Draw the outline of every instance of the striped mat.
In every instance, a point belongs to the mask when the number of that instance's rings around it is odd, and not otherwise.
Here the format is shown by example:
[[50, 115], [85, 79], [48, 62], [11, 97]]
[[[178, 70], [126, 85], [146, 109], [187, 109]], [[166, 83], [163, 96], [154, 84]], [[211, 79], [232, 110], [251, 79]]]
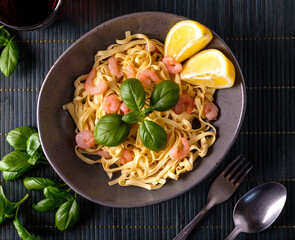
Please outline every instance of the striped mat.
[[[10, 130], [25, 125], [36, 126], [36, 107], [38, 95], [45, 76], [58, 57], [78, 38], [96, 26], [109, 19], [129, 13], [143, 11], [158, 11], [178, 14], [199, 21], [212, 29], [225, 40], [235, 55], [242, 69], [247, 84], [247, 111], [242, 129], [233, 147], [219, 169], [206, 180], [190, 191], [174, 199], [152, 206], [133, 209], [118, 209], [97, 205], [83, 198], [78, 198], [81, 208], [81, 216], [79, 222], [72, 228], [64, 232], [57, 230], [54, 223], [54, 212], [39, 213], [30, 206], [42, 198], [41, 193], [34, 193], [24, 204], [19, 214], [20, 220], [33, 235], [39, 235], [44, 239], [172, 239], [195, 216], [205, 203], [210, 184], [220, 170], [224, 168], [236, 154], [242, 153], [256, 165], [249, 176], [230, 200], [216, 207], [206, 215], [189, 238], [205, 240], [224, 239], [233, 228], [232, 211], [237, 200], [247, 191], [261, 183], [269, 181], [277, 181], [285, 185], [288, 191], [288, 196], [285, 208], [275, 223], [266, 231], [256, 234], [242, 234], [236, 239], [259, 239], [263, 240], [294, 239], [295, 233], [295, 129], [294, 125], [295, 119], [295, 17], [295, 1], [291, 0], [278, 1], [273, 0], [136, 0], [117, 1], [113, 0], [64, 0], [61, 12], [56, 22], [47, 29], [27, 32], [12, 31], [21, 51], [21, 55], [19, 65], [11, 77], [7, 78], [0, 74], [0, 158], [12, 150], [4, 138]], [[1, 178], [0, 182], [8, 198], [13, 201], [21, 199], [26, 193], [21, 180], [6, 182]], [[11, 221], [6, 221], [0, 228], [0, 239], [19, 239]], [[46, 176], [59, 179], [52, 168], [47, 165], [31, 171], [32, 176]]]

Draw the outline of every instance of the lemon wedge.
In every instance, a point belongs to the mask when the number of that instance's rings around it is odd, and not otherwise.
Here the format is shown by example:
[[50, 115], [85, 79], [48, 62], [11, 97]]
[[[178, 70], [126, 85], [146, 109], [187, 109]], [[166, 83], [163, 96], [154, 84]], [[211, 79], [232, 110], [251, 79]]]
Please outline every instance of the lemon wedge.
[[164, 50], [165, 52], [165, 56], [170, 56], [174, 57], [177, 62], [182, 62], [201, 50], [212, 40], [213, 36], [211, 32], [208, 28], [201, 24], [195, 21], [189, 20], [185, 20], [177, 23], [170, 29], [166, 37], [165, 42]]
[[219, 89], [224, 88], [228, 88], [233, 86], [235, 79], [235, 69], [232, 63], [221, 51], [214, 49], [207, 49], [209, 50], [204, 50], [198, 53], [192, 57], [184, 64], [183, 69], [180, 76], [181, 80], [197, 85], [203, 85], [214, 88]]

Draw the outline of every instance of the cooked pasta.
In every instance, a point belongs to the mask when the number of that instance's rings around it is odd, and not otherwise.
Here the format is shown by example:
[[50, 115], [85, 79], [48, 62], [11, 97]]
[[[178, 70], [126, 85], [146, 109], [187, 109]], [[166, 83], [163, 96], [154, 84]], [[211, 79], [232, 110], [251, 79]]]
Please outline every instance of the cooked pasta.
[[[120, 88], [123, 81], [127, 78], [129, 65], [135, 70], [135, 77], [137, 77], [142, 70], [149, 69], [156, 73], [160, 80], [170, 80], [176, 82], [180, 88], [180, 95], [186, 94], [194, 99], [194, 108], [190, 113], [184, 112], [180, 114], [176, 114], [173, 109], [162, 112], [154, 111], [145, 118], [151, 120], [164, 128], [168, 136], [168, 142], [166, 148], [158, 152], [154, 152], [143, 145], [139, 136], [139, 123], [132, 124], [130, 132], [126, 140], [120, 145], [113, 147], [102, 146], [96, 143], [92, 147], [85, 149], [76, 146], [75, 151], [78, 157], [85, 162], [89, 164], [101, 163], [105, 171], [111, 179], [109, 185], [118, 184], [122, 186], [137, 186], [151, 190], [160, 188], [166, 183], [167, 179], [172, 179], [177, 180], [182, 172], [192, 171], [195, 160], [199, 157], [204, 157], [207, 153], [208, 148], [215, 142], [216, 136], [216, 129], [207, 121], [205, 121], [204, 106], [205, 104], [213, 101], [214, 89], [190, 84], [181, 80], [179, 74], [169, 74], [165, 66], [162, 62], [163, 56], [163, 44], [155, 39], [150, 39], [146, 36], [142, 34], [131, 34], [127, 32], [124, 40], [116, 40], [115, 44], [109, 46], [106, 50], [100, 51], [96, 54], [93, 68], [95, 73], [94, 84], [98, 84], [102, 81], [106, 84], [107, 88], [102, 94], [94, 95], [90, 94], [84, 86], [89, 74], [82, 75], [74, 81], [75, 90], [73, 101], [62, 107], [69, 112], [73, 119], [76, 125], [76, 134], [84, 130], [88, 130], [93, 133], [97, 121], [107, 113], [103, 107], [103, 101], [108, 96], [114, 95], [121, 103]], [[188, 140], [190, 147], [186, 156], [180, 159], [174, 160], [169, 156], [169, 150], [180, 145], [183, 138]], [[122, 78], [117, 78], [112, 75], [108, 65], [110, 57], [117, 59], [119, 68], [123, 74]], [[124, 150], [128, 150], [132, 154], [133, 160], [123, 164], [121, 160]], [[146, 89], [146, 106], [148, 106], [150, 96], [156, 84], [152, 82], [152, 86]], [[109, 154], [109, 157], [97, 157], [96, 161], [90, 155], [97, 155], [98, 151], [103, 151]], [[150, 52], [152, 46], [156, 46], [157, 51]], [[193, 127], [193, 122], [197, 122], [197, 128]], [[120, 108], [117, 113], [122, 114]]]

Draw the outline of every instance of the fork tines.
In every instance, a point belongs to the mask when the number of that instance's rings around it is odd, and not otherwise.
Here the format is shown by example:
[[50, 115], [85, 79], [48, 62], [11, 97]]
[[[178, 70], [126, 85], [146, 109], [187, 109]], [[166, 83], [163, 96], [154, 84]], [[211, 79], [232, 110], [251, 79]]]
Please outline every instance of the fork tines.
[[[242, 182], [249, 172], [252, 169], [253, 165], [249, 166], [250, 163], [248, 161], [238, 172], [239, 167], [241, 166], [244, 161], [245, 163], [245, 157], [244, 157], [240, 155], [234, 159], [226, 168], [220, 175], [223, 175], [223, 177], [230, 181], [234, 185], [238, 185]], [[243, 176], [242, 174], [243, 172]]]

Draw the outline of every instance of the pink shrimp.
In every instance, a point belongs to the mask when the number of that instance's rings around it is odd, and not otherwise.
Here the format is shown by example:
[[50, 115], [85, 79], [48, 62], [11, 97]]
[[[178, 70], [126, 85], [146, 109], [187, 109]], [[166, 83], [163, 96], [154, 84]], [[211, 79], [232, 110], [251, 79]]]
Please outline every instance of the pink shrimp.
[[206, 116], [207, 119], [210, 120], [217, 120], [217, 118], [219, 110], [218, 108], [214, 103], [210, 102], [211, 103], [207, 103], [204, 107], [204, 112]]
[[76, 136], [75, 139], [78, 146], [79, 147], [84, 149], [88, 149], [90, 148], [96, 143], [94, 137], [93, 133], [87, 130], [82, 130], [84, 131], [80, 131]]
[[[149, 48], [150, 52], [159, 52], [158, 48], [152, 43], [149, 44], [150, 50]], [[148, 51], [148, 44], [145, 45], [145, 50]]]
[[93, 81], [95, 77], [95, 69], [92, 69], [88, 76], [86, 81], [85, 84], [85, 88], [89, 93], [93, 95], [97, 95], [102, 94], [107, 90], [108, 86], [103, 80], [99, 80], [101, 81], [96, 85], [95, 86]]
[[186, 139], [185, 138], [181, 138], [180, 141], [181, 142], [180, 146], [171, 148], [169, 151], [169, 154], [172, 160], [178, 160], [183, 158], [187, 155], [190, 150], [190, 148], [189, 141]]
[[109, 60], [108, 65], [110, 72], [112, 76], [118, 78], [116, 79], [120, 79], [123, 75], [123, 74], [119, 67], [118, 60], [114, 57], [110, 57]]
[[157, 83], [156, 84], [160, 83], [160, 79], [159, 78], [155, 72], [149, 69], [145, 69], [143, 70], [139, 73], [137, 78], [140, 80], [144, 87], [144, 88], [148, 88], [151, 84], [153, 82]]
[[135, 69], [133, 66], [134, 65], [129, 64], [129, 66], [128, 64], [126, 68], [127, 72], [127, 78], [135, 78], [136, 74]]
[[132, 153], [128, 150], [124, 150], [122, 156], [121, 160], [120, 158], [120, 163], [124, 165], [125, 164], [131, 161], [133, 161], [133, 157]]
[[173, 58], [175, 57], [170, 56], [166, 56], [162, 59], [162, 63], [164, 64], [167, 69], [169, 73], [176, 74], [182, 71], [183, 68], [181, 63], [175, 62], [177, 61]]
[[173, 108], [173, 109], [176, 114], [180, 114], [186, 110], [187, 115], [188, 114], [192, 112], [194, 108], [194, 99], [187, 94], [184, 94], [180, 96], [178, 101], [176, 105]]
[[122, 103], [121, 104], [120, 109], [123, 113], [125, 115], [131, 112], [131, 110], [127, 107], [129, 106], [126, 106], [124, 102]]
[[113, 93], [112, 95], [110, 95], [104, 98], [102, 106], [103, 110], [108, 114], [112, 113], [116, 113], [120, 108], [121, 103], [118, 99]]
[[110, 159], [113, 157], [106, 151], [102, 150], [98, 150], [97, 152], [97, 156], [98, 155], [106, 159]]

